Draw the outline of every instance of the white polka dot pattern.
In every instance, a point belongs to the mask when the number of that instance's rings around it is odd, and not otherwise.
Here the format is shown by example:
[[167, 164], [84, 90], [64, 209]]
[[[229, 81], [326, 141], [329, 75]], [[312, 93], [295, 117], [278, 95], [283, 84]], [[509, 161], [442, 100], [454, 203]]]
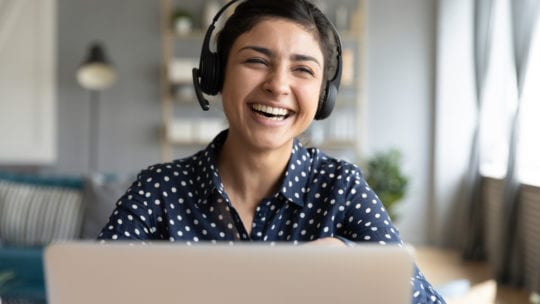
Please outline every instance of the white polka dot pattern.
[[[352, 164], [329, 157], [315, 148], [305, 149], [296, 139], [287, 170], [278, 193], [261, 201], [255, 212], [250, 235], [246, 230], [223, 188], [216, 164], [217, 155], [227, 135], [224, 130], [207, 148], [188, 158], [152, 166], [140, 173], [137, 179], [117, 203], [115, 211], [99, 235], [99, 239], [164, 240], [193, 243], [205, 241], [215, 242], [228, 241], [291, 242], [295, 244], [327, 237], [336, 237], [350, 245], [356, 242], [401, 243], [398, 231], [392, 224], [381, 202], [365, 181], [359, 168]], [[433, 303], [430, 298], [434, 296], [439, 303], [444, 303], [417, 269], [412, 279], [414, 303]]]

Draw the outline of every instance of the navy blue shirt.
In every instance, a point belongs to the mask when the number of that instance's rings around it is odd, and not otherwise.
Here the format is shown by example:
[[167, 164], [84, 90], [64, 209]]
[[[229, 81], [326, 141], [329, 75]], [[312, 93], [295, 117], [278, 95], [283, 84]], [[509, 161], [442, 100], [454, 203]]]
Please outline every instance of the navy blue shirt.
[[[191, 157], [149, 167], [138, 175], [137, 179], [119, 200], [108, 223], [99, 235], [100, 239], [160, 240], [181, 241], [192, 243], [207, 241], [214, 242], [230, 241], [287, 242], [300, 243], [327, 237], [336, 237], [350, 244], [356, 242], [401, 243], [399, 235], [378, 197], [368, 186], [360, 170], [356, 165], [329, 157], [316, 148], [305, 148], [295, 139], [288, 166], [278, 191], [273, 195], [262, 200], [256, 209], [249, 235], [223, 187], [217, 167], [217, 157], [227, 135], [225, 130], [215, 138], [209, 146]], [[413, 303], [444, 303], [443, 299], [436, 293], [417, 268], [411, 280], [413, 291]]]

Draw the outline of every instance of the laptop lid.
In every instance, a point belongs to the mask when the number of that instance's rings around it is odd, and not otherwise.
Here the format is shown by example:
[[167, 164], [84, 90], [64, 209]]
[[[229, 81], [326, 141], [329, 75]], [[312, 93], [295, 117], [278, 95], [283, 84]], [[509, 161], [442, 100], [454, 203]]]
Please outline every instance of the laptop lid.
[[45, 269], [48, 304], [77, 303], [231, 303], [242, 304], [307, 303], [311, 304], [344, 303], [410, 303], [411, 294], [412, 257], [406, 249], [395, 246], [365, 245], [354, 247], [341, 247], [274, 245], [200, 245], [190, 246], [172, 243], [154, 243], [150, 245], [136, 245], [116, 242], [104, 244], [79, 242], [75, 243], [59, 243], [48, 246], [45, 251]]

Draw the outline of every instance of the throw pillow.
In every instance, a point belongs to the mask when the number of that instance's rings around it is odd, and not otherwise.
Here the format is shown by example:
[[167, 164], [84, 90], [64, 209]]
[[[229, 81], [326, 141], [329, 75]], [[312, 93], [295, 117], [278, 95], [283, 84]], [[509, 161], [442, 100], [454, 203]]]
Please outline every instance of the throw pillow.
[[55, 184], [50, 181], [42, 182], [48, 178], [30, 179], [16, 179], [0, 178], [0, 237], [4, 245], [29, 246], [41, 246], [57, 240], [67, 240], [77, 238], [80, 234], [83, 212], [81, 191], [75, 185]]
[[85, 213], [83, 221], [82, 233], [81, 237], [84, 239], [96, 239], [101, 230], [107, 222], [115, 207], [117, 201], [126, 191], [131, 184], [133, 180], [131, 176], [116, 176], [97, 174], [85, 178], [83, 194], [83, 202], [85, 209]]

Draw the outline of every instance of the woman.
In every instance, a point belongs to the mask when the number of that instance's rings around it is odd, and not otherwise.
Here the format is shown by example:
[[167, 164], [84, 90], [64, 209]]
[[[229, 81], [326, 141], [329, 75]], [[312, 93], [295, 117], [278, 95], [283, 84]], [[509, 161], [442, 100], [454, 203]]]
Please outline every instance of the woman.
[[[312, 242], [316, 244], [351, 244], [355, 242], [401, 243], [399, 236], [378, 198], [367, 185], [359, 168], [352, 164], [335, 159], [314, 148], [306, 149], [295, 138], [304, 131], [324, 107], [330, 82], [339, 72], [339, 49], [332, 34], [332, 26], [320, 11], [306, 0], [249, 0], [239, 4], [219, 35], [217, 45], [218, 68], [217, 90], [221, 93], [224, 111], [230, 128], [218, 135], [208, 147], [191, 157], [153, 166], [141, 172], [137, 180], [118, 202], [116, 209], [99, 236], [100, 239], [125, 239], [185, 241], [190, 242], [211, 241]], [[444, 303], [418, 270], [413, 280], [413, 303]]]

